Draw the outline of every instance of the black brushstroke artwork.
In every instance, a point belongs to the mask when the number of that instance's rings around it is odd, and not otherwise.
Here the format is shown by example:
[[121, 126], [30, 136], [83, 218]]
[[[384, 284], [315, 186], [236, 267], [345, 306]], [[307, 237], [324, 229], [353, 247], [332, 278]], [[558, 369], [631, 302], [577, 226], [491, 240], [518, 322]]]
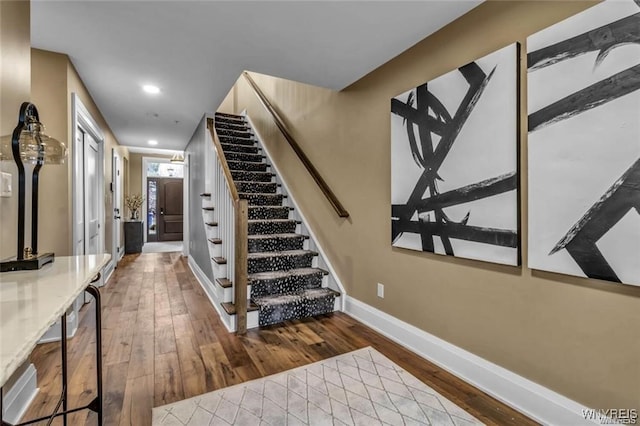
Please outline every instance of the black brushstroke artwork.
[[[621, 281], [617, 273], [595, 244], [616, 225], [633, 208], [640, 215], [640, 159], [638, 159], [600, 198], [550, 251], [550, 256], [562, 250], [566, 250], [587, 277], [619, 282]], [[621, 46], [631, 44], [640, 44], [640, 12], [560, 42], [529, 53], [528, 58], [528, 72], [532, 73], [538, 70], [578, 56], [593, 52], [598, 52], [593, 68], [583, 71], [592, 72], [605, 61], [610, 52]], [[533, 132], [562, 121], [570, 119], [592, 109], [597, 108], [640, 89], [640, 63], [569, 95], [530, 114], [529, 119], [529, 133]]]
[[[422, 171], [406, 203], [392, 205], [392, 239], [394, 243], [405, 233], [420, 234], [423, 251], [435, 252], [434, 238], [439, 237], [446, 255], [455, 255], [451, 239], [457, 239], [517, 249], [519, 242], [517, 230], [471, 226], [467, 223], [473, 212], [472, 207], [464, 217], [456, 219], [449, 217], [444, 209], [516, 190], [518, 184], [517, 173], [514, 172], [441, 193], [437, 183], [444, 181], [438, 172], [462, 130], [496, 71], [497, 65], [486, 72], [475, 61], [457, 69], [468, 86], [453, 115], [429, 89], [428, 82], [410, 92], [405, 103], [397, 98], [391, 99], [391, 113], [403, 118], [403, 125], [414, 161]], [[434, 149], [434, 135], [440, 139]], [[514, 145], [517, 138], [514, 133]]]

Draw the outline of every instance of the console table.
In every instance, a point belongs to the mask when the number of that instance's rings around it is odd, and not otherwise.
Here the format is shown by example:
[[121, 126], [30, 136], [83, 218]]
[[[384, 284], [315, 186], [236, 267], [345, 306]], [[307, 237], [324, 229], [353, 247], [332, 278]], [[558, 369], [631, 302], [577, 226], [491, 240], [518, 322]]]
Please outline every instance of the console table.
[[[25, 425], [62, 416], [66, 426], [68, 414], [84, 409], [89, 409], [98, 413], [98, 424], [102, 426], [102, 358], [101, 335], [101, 311], [100, 292], [91, 284], [99, 279], [101, 271], [108, 262], [111, 256], [107, 254], [78, 256], [56, 257], [54, 262], [36, 271], [7, 272], [0, 274], [0, 395], [4, 386], [10, 377], [29, 357], [41, 336], [60, 318], [61, 325], [62, 381], [62, 392], [55, 410], [51, 415], [19, 424]], [[66, 311], [83, 291], [88, 291], [96, 300], [97, 396], [90, 404], [82, 407], [68, 408], [67, 387], [67, 348]], [[0, 396], [0, 424], [4, 426], [9, 424], [2, 420], [2, 400]]]
[[143, 222], [139, 221], [128, 221], [124, 223], [125, 245], [125, 254], [136, 253], [140, 253], [144, 242], [143, 239]]

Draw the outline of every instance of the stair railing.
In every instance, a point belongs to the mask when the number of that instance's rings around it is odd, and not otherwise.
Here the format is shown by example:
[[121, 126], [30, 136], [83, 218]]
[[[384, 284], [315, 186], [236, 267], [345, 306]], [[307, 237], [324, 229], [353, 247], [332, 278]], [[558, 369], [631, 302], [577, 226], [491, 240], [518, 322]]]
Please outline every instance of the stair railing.
[[248, 245], [248, 201], [240, 198], [236, 188], [219, 139], [214, 124], [214, 119], [208, 117], [207, 124], [213, 142], [215, 155], [217, 159], [213, 165], [212, 200], [214, 204], [218, 225], [218, 235], [222, 242], [222, 255], [226, 260], [227, 279], [231, 280], [230, 274], [233, 273], [234, 303], [236, 314], [236, 330], [239, 335], [247, 332], [247, 299], [248, 273], [247, 269]]
[[336, 212], [339, 217], [345, 218], [349, 217], [349, 214], [317, 170], [313, 164], [306, 155], [298, 143], [288, 130], [282, 120], [273, 106], [269, 101], [250, 75], [245, 71], [243, 75], [263, 106], [270, 114], [274, 122], [299, 158]]

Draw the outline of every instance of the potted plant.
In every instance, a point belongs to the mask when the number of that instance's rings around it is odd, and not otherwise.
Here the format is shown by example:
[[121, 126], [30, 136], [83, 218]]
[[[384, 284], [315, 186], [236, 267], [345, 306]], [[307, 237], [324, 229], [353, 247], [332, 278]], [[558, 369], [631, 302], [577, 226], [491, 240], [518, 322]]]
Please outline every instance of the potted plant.
[[135, 221], [139, 221], [139, 213], [138, 211], [142, 205], [144, 201], [144, 196], [137, 194], [132, 195], [127, 195], [125, 198], [125, 204], [129, 209], [131, 213], [130, 220]]

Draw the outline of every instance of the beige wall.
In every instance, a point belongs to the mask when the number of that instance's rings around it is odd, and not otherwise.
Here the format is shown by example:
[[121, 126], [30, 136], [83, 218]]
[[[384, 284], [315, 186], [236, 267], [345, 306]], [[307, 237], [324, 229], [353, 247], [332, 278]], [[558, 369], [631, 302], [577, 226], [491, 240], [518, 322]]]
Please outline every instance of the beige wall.
[[[0, 136], [10, 135], [17, 123], [19, 109], [22, 102], [31, 100], [30, 93], [31, 89], [30, 72], [31, 67], [30, 50], [30, 3], [26, 1], [0, 1]], [[0, 165], [0, 171], [13, 174], [12, 186], [13, 192], [12, 197], [0, 198], [0, 259], [17, 255], [17, 193], [18, 187], [17, 168], [12, 161], [2, 161]]]
[[[237, 84], [236, 112], [247, 109], [301, 207], [347, 289], [349, 295], [503, 367], [588, 406], [640, 408], [640, 288], [518, 268], [392, 248], [390, 241], [390, 98], [517, 40], [525, 46], [526, 36], [594, 4], [583, 2], [499, 2], [485, 3], [339, 93], [253, 73], [258, 84], [285, 117], [293, 134], [352, 216], [346, 220], [338, 218], [241, 77]], [[523, 124], [521, 138], [523, 260], [527, 255], [527, 126]], [[522, 67], [522, 120], [526, 123], [526, 67]], [[376, 297], [377, 282], [385, 283], [385, 299]]]
[[235, 85], [229, 92], [225, 98], [222, 102], [217, 111], [225, 113], [234, 113], [236, 109], [237, 101], [237, 91]]
[[69, 150], [66, 162], [62, 165], [46, 165], [41, 169], [40, 194], [41, 210], [39, 214], [39, 252], [53, 252], [59, 256], [67, 256], [72, 254], [70, 206], [71, 188], [68, 184], [68, 176], [72, 167], [71, 136], [68, 132], [67, 119], [70, 109], [70, 101], [67, 97], [67, 83], [66, 79], [68, 58], [64, 55], [35, 49], [31, 53], [32, 70], [31, 74], [32, 96], [32, 101], [37, 105], [42, 123], [46, 126], [46, 132], [51, 136], [65, 143]]
[[156, 154], [150, 154], [130, 153], [129, 164], [130, 177], [129, 180], [129, 189], [126, 194], [142, 194], [146, 196], [146, 191], [142, 192], [142, 182], [143, 174], [142, 161], [143, 157], [150, 158], [157, 158], [170, 159], [172, 155]]
[[[0, 136], [10, 135], [17, 123], [19, 109], [22, 102], [31, 100], [31, 84], [30, 71], [31, 67], [30, 48], [30, 3], [26, 1], [0, 1]], [[13, 195], [8, 198], [0, 198], [0, 259], [15, 256], [17, 248], [17, 191], [18, 187], [17, 168], [12, 161], [2, 161], [0, 165], [0, 171], [10, 173], [13, 177], [12, 181]], [[5, 384], [5, 393], [11, 388], [29, 366], [29, 361], [25, 361], [14, 373]], [[31, 240], [26, 240], [28, 246]]]
[[71, 99], [73, 93], [77, 94], [105, 136], [104, 155], [105, 189], [105, 252], [111, 252], [113, 199], [109, 187], [112, 177], [112, 149], [117, 149], [121, 156], [128, 157], [128, 150], [120, 146], [85, 87], [70, 61], [67, 55], [32, 48], [31, 53], [32, 69], [31, 78], [33, 102], [38, 106], [41, 118], [49, 134], [65, 142], [68, 149], [68, 157], [65, 165], [44, 167], [41, 172], [41, 206], [47, 206], [46, 214], [40, 213], [40, 246], [42, 250], [54, 251], [56, 255], [71, 255], [73, 251], [72, 242], [72, 178], [73, 138]]
[[[104, 176], [105, 230], [105, 252], [111, 253], [112, 247], [112, 240], [113, 196], [110, 187], [113, 177], [112, 169], [113, 167], [112, 152], [114, 148], [121, 158], [128, 158], [129, 154], [128, 149], [120, 145], [92, 98], [74, 67], [66, 55], [64, 55], [67, 60], [67, 98], [70, 105], [72, 93], [76, 93], [95, 121], [103, 133], [104, 137]], [[68, 107], [69, 115], [67, 122], [69, 134], [72, 135], [72, 119], [70, 107]], [[124, 194], [121, 194], [121, 205], [124, 206]], [[121, 228], [121, 241], [124, 241], [123, 232]], [[123, 173], [127, 173], [126, 169], [123, 168]], [[70, 212], [71, 210], [71, 199], [69, 205]], [[71, 179], [71, 169], [68, 177]]]

